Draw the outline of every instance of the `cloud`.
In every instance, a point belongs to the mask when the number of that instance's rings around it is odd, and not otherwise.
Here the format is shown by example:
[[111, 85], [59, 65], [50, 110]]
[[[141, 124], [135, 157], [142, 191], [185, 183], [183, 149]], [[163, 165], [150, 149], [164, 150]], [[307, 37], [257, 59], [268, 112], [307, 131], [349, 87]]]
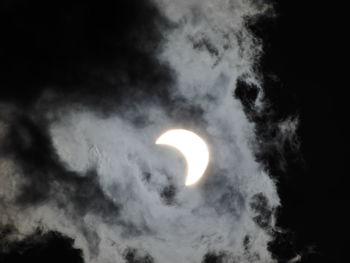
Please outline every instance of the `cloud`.
[[66, 237], [59, 233], [52, 231], [44, 233], [39, 229], [38, 229], [32, 234], [19, 241], [14, 242], [9, 245], [1, 242], [6, 236], [10, 235], [14, 230], [10, 225], [0, 229], [0, 257], [3, 262], [13, 263], [18, 262], [48, 262], [46, 261], [55, 262], [60, 262], [64, 261], [73, 262], [83, 262], [81, 255], [81, 250], [72, 247], [74, 242], [73, 239]]
[[[261, 43], [252, 35], [247, 26], [247, 20], [262, 15], [270, 8], [268, 4], [237, 0], [197, 1], [176, 1], [158, 0], [154, 2], [141, 1], [120, 5], [97, 6], [96, 10], [86, 3], [69, 12], [65, 4], [62, 13], [53, 13], [60, 18], [71, 19], [70, 25], [92, 30], [75, 39], [74, 30], [58, 32], [65, 45], [48, 44], [48, 54], [68, 53], [62, 60], [51, 58], [56, 64], [44, 70], [50, 80], [43, 82], [40, 69], [32, 69], [38, 75], [31, 83], [35, 89], [30, 91], [30, 110], [24, 112], [21, 97], [16, 93], [8, 92], [5, 100], [16, 108], [16, 113], [7, 113], [2, 116], [0, 141], [5, 147], [0, 159], [1, 173], [1, 206], [5, 213], [0, 218], [3, 224], [12, 221], [20, 233], [29, 234], [39, 226], [46, 230], [55, 230], [74, 238], [76, 247], [82, 249], [86, 262], [274, 262], [267, 245], [273, 240], [275, 216], [274, 212], [280, 204], [275, 184], [255, 157], [260, 150], [254, 121], [247, 112], [248, 105], [255, 112], [264, 112], [263, 92], [258, 74], [253, 70], [261, 54]], [[190, 129], [202, 135], [208, 142], [212, 158], [206, 175], [195, 188], [185, 188], [184, 183], [185, 162], [176, 152], [153, 144], [157, 137], [165, 130], [173, 127]], [[279, 125], [285, 134], [293, 125], [286, 122]], [[20, 87], [25, 83], [16, 79], [10, 86]], [[27, 50], [21, 56], [34, 61]], [[250, 97], [245, 92], [250, 86], [254, 91]], [[67, 39], [73, 39], [74, 45], [66, 44]], [[13, 239], [20, 239], [20, 235], [13, 234]], [[90, 35], [94, 41], [85, 43]], [[123, 10], [133, 18], [124, 16]], [[38, 61], [45, 66], [48, 61]], [[245, 104], [244, 96], [250, 100]]]

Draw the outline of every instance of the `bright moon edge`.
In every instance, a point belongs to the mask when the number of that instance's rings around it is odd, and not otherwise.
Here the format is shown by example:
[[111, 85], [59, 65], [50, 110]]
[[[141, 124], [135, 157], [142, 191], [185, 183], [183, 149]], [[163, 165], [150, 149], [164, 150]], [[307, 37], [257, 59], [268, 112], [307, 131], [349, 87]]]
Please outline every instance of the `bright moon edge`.
[[191, 131], [183, 129], [172, 129], [165, 132], [154, 142], [158, 145], [166, 145], [171, 146], [175, 148], [181, 152], [185, 159], [187, 164], [187, 174], [186, 178], [185, 185], [188, 186], [192, 185], [198, 182], [200, 178], [204, 175], [209, 162], [209, 152], [208, 147], [204, 140], [199, 136], [195, 133]]

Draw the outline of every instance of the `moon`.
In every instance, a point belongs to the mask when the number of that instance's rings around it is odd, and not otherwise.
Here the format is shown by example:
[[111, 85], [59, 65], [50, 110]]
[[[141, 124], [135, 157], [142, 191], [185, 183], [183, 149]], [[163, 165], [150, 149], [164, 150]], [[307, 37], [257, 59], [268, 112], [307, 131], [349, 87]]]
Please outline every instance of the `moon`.
[[187, 164], [187, 174], [186, 178], [185, 185], [188, 186], [195, 184], [203, 175], [208, 165], [209, 161], [209, 152], [208, 147], [204, 140], [199, 136], [193, 132], [183, 129], [171, 129], [162, 134], [155, 142], [158, 145], [167, 145], [175, 148], [181, 152], [186, 160]]

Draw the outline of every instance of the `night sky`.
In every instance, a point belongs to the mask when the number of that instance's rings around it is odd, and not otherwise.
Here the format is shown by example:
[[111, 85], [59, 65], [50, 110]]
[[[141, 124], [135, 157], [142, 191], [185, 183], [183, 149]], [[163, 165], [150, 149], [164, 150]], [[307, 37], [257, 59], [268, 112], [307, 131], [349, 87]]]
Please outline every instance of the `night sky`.
[[[347, 199], [348, 115], [347, 111], [348, 17], [345, 5], [315, 1], [182, 0], [76, 1], [46, 1], [2, 0], [0, 7], [0, 263], [25, 262], [169, 263], [178, 262], [226, 263], [281, 262], [345, 262], [348, 239]], [[212, 157], [207, 173], [195, 188], [184, 188], [183, 183], [184, 160], [175, 152], [153, 146], [155, 139], [162, 131], [174, 127], [184, 128], [200, 133], [208, 142]]]
[[347, 158], [349, 154], [349, 129], [347, 123], [348, 116], [347, 103], [348, 48], [349, 43], [347, 35], [348, 16], [344, 5], [330, 5], [321, 1], [295, 1], [288, 3], [279, 2], [275, 7], [280, 15], [276, 20], [268, 20], [258, 25], [256, 31], [265, 41], [266, 52], [262, 63], [266, 74], [277, 75], [280, 82], [274, 82], [270, 87], [271, 96], [281, 115], [297, 112], [300, 120], [298, 132], [300, 143], [300, 155], [302, 162], [289, 159], [286, 173], [276, 172], [279, 182], [279, 191], [282, 202], [282, 209], [278, 220], [280, 224], [295, 233], [289, 236], [292, 244], [285, 244], [283, 249], [276, 244], [276, 250], [288, 256], [291, 245], [298, 249], [314, 251], [301, 262], [339, 262], [346, 261], [347, 231], [347, 213], [344, 209], [347, 205]]

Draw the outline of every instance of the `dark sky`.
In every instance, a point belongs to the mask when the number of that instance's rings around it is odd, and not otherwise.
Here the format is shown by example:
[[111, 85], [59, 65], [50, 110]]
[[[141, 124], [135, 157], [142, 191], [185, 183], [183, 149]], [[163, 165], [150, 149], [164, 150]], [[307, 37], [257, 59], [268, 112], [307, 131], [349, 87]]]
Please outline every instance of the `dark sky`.
[[[277, 214], [277, 225], [288, 231], [276, 235], [276, 240], [269, 247], [279, 262], [286, 262], [297, 254], [303, 255], [301, 262], [345, 262], [348, 241], [347, 198], [347, 159], [349, 155], [348, 140], [348, 97], [346, 93], [348, 84], [348, 14], [345, 4], [323, 3], [319, 1], [281, 1], [275, 3], [277, 17], [263, 18], [251, 26], [252, 31], [264, 41], [264, 54], [258, 67], [262, 73], [267, 97], [271, 101], [274, 114], [268, 117], [278, 120], [291, 115], [299, 115], [299, 130], [300, 151], [296, 154], [286, 146], [285, 168], [274, 157], [273, 151], [261, 157], [277, 182], [282, 205]], [[135, 98], [147, 96], [151, 98], [161, 95], [160, 104], [167, 105], [173, 74], [168, 65], [159, 63], [152, 58], [161, 46], [163, 35], [159, 32], [172, 28], [171, 24], [150, 5], [134, 0], [122, 2], [123, 8], [113, 8], [117, 5], [104, 1], [97, 5], [71, 1], [5, 1], [0, 2], [0, 101], [13, 103], [23, 110], [29, 110], [45, 88], [49, 86], [59, 98], [55, 103], [61, 104], [78, 101], [92, 105], [105, 113], [110, 110], [108, 102], [118, 100], [122, 103], [125, 96]], [[72, 239], [56, 232], [43, 233], [39, 231], [21, 241], [10, 243], [1, 241], [13, 228], [0, 228], [0, 262], [82, 262], [81, 251], [72, 247]], [[49, 151], [46, 144], [35, 153], [18, 144], [15, 132], [11, 146], [16, 148], [24, 163], [34, 163]], [[47, 134], [42, 134], [22, 112], [23, 117], [18, 120], [15, 127], [24, 127], [45, 141]], [[125, 252], [125, 262], [152, 262], [151, 257], [137, 258], [133, 250]], [[203, 262], [222, 262], [221, 255], [207, 255]], [[268, 125], [263, 117], [255, 119], [262, 130]], [[47, 156], [50, 167], [58, 165]], [[41, 196], [27, 196], [40, 202]], [[101, 79], [108, 80], [101, 90]], [[116, 82], [120, 86], [120, 90], [113, 89]], [[122, 88], [126, 86], [134, 86], [132, 90]], [[85, 203], [80, 198], [76, 203]], [[88, 181], [80, 185], [91, 185]], [[160, 23], [164, 28], [158, 29]], [[119, 34], [112, 36], [115, 31]], [[58, 179], [65, 182], [65, 178]]]
[[[277, 1], [277, 19], [263, 22], [258, 25], [256, 31], [265, 41], [265, 55], [263, 59], [263, 71], [266, 75], [266, 87], [281, 115], [296, 111], [300, 117], [299, 134], [303, 164], [289, 160], [286, 175], [276, 173], [279, 181], [279, 191], [282, 201], [282, 207], [278, 220], [279, 224], [292, 230], [295, 234], [288, 237], [284, 245], [275, 244], [274, 248], [278, 253], [288, 255], [291, 244], [302, 250], [309, 245], [310, 251], [315, 251], [301, 262], [344, 262], [347, 258], [348, 221], [346, 208], [348, 200], [347, 168], [349, 152], [348, 97], [347, 93], [349, 68], [348, 64], [349, 52], [348, 27], [349, 23], [348, 12], [344, 4], [321, 1]], [[269, 74], [278, 76], [279, 81], [269, 78]]]
[[[165, 92], [163, 87], [170, 77], [165, 66], [159, 64], [153, 59], [153, 55], [157, 52], [162, 39], [158, 26], [166, 28], [167, 24], [165, 20], [155, 7], [146, 1], [100, 1], [97, 5], [95, 1], [44, 1], [38, 0], [31, 2], [15, 0], [1, 2], [1, 21], [2, 47], [0, 52], [2, 58], [1, 71], [1, 101], [14, 101], [24, 106], [29, 106], [41, 95], [42, 91], [48, 87], [58, 94], [64, 94], [72, 100], [84, 100], [98, 106], [101, 100], [107, 105], [107, 98], [115, 100], [126, 95], [134, 96], [138, 92], [152, 94], [156, 92]], [[130, 90], [124, 86], [133, 86], [135, 90]], [[115, 91], [115, 86], [121, 87]], [[152, 82], [152, 87], [147, 86]]]

